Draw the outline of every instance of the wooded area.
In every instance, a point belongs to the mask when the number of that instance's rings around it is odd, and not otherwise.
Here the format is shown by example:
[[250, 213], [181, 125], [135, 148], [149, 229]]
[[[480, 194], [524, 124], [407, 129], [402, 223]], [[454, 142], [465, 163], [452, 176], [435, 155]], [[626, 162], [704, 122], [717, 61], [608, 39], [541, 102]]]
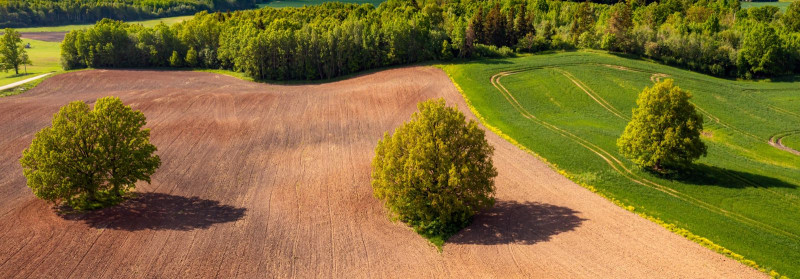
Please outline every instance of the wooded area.
[[93, 23], [104, 18], [108, 18], [120, 20], [138, 20], [163, 17], [193, 14], [200, 11], [222, 11], [255, 8], [256, 0], [98, 0], [0, 0], [0, 28], [11, 27], [17, 28], [22, 27], [57, 25], [89, 23]]
[[378, 67], [457, 57], [506, 56], [514, 53], [583, 48], [598, 49], [641, 56], [713, 75], [750, 78], [796, 73], [800, 70], [800, 2], [794, 2], [785, 13], [774, 7], [741, 9], [738, 0], [699, 1], [691, 0], [672, 0], [648, 3], [638, 0], [613, 5], [542, 0], [516, 1], [426, 1], [391, 0], [379, 6], [332, 3], [302, 8], [248, 10], [225, 13], [199, 13], [191, 20], [171, 26], [162, 25], [149, 28], [107, 20], [100, 22], [92, 29], [69, 32], [62, 46], [62, 62], [65, 69], [92, 67], [156, 67], [181, 66], [228, 69], [243, 72], [257, 79], [283, 80], [292, 79], [324, 79]]

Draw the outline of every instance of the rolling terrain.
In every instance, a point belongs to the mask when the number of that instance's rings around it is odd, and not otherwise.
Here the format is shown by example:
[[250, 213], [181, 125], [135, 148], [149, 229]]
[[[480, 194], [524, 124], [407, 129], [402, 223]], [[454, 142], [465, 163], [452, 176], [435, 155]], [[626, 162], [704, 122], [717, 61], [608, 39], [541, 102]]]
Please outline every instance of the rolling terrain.
[[[56, 75], [27, 93], [0, 99], [0, 224], [0, 278], [51, 277], [77, 278], [140, 277], [301, 277], [426, 277], [499, 277], [750, 278], [766, 277], [763, 273], [707, 249], [619, 207], [562, 176], [541, 161], [489, 131], [486, 136], [495, 150], [497, 206], [477, 216], [473, 224], [450, 239], [440, 252], [403, 224], [391, 222], [381, 204], [371, 195], [370, 166], [377, 139], [409, 119], [419, 101], [441, 97], [474, 119], [460, 93], [442, 70], [425, 67], [409, 67], [378, 72], [337, 82], [314, 85], [270, 85], [253, 83], [211, 73], [114, 70], [91, 70]], [[163, 164], [153, 177], [152, 184], [139, 183], [136, 197], [119, 206], [86, 213], [60, 215], [48, 204], [35, 198], [26, 184], [18, 160], [36, 131], [46, 126], [59, 107], [75, 99], [90, 102], [110, 94], [144, 113]]]
[[[800, 123], [800, 104], [798, 83], [793, 81], [757, 82], [741, 82], [722, 79], [647, 62], [620, 58], [609, 54], [586, 52], [568, 52], [550, 55], [537, 55], [514, 59], [488, 60], [445, 67], [486, 122], [547, 160], [573, 180], [629, 207], [632, 211], [656, 218], [710, 240], [769, 270], [775, 270], [790, 277], [797, 277], [800, 260], [800, 223], [797, 218], [800, 207], [800, 155], [781, 141], [785, 136], [790, 146]], [[665, 177], [642, 171], [618, 153], [616, 142], [629, 120], [638, 94], [646, 87], [665, 78], [673, 78], [676, 85], [693, 93], [692, 101], [705, 119], [704, 142], [709, 146], [708, 156], [700, 159], [689, 173], [679, 176]]]

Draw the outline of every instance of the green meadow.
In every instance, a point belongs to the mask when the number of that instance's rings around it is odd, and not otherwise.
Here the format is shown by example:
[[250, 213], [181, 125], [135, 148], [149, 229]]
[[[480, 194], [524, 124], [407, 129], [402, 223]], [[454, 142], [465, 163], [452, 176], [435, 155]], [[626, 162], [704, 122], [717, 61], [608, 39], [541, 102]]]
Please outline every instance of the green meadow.
[[12, 70], [5, 72], [0, 72], [0, 86], [6, 85], [12, 83], [37, 76], [45, 73], [62, 71], [59, 60], [60, 54], [60, 43], [39, 41], [37, 40], [23, 39], [23, 44], [31, 44], [31, 49], [26, 49], [33, 65], [27, 66], [27, 74], [24, 66], [20, 66], [20, 74], [18, 75]]
[[[567, 52], [494, 60], [482, 60], [442, 66], [464, 92], [465, 96], [486, 123], [540, 156], [573, 180], [625, 205], [629, 210], [656, 218], [714, 242], [756, 263], [765, 270], [796, 278], [800, 276], [800, 156], [772, 147], [767, 141], [772, 135], [800, 129], [800, 78], [786, 78], [782, 81], [762, 82], [725, 80], [649, 62], [624, 58], [605, 53], [587, 52]], [[692, 101], [705, 118], [704, 142], [708, 145], [708, 156], [697, 161], [692, 170], [682, 175], [666, 177], [643, 171], [619, 154], [616, 141], [630, 118], [638, 93], [655, 82], [665, 78], [672, 78], [678, 86], [693, 93]], [[800, 137], [796, 134], [784, 138], [784, 144], [797, 146]]]
[[774, 6], [778, 7], [781, 11], [785, 12], [788, 7], [791, 3], [793, 1], [789, 1], [767, 2], [746, 2], [742, 1], [744, 2], [740, 2], [741, 8], [745, 9], [753, 7]]

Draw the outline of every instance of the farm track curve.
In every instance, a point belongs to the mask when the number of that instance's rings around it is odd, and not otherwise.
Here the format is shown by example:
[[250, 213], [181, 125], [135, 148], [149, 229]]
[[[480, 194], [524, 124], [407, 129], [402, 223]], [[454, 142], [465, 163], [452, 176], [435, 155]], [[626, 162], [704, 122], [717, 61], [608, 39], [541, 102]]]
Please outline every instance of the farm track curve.
[[[315, 85], [270, 85], [253, 83], [211, 73], [116, 70], [81, 71], [52, 77], [27, 93], [0, 99], [0, 172], [5, 176], [0, 182], [0, 278], [50, 277], [95, 278], [124, 277], [239, 277], [356, 277], [493, 277], [758, 278], [766, 275], [700, 246], [615, 205], [563, 177], [542, 162], [489, 131], [486, 138], [496, 148], [494, 160], [498, 170], [496, 207], [477, 216], [473, 224], [449, 240], [441, 253], [404, 225], [390, 221], [380, 203], [372, 197], [369, 172], [375, 145], [384, 132], [393, 130], [410, 117], [419, 101], [441, 97], [474, 119], [461, 95], [442, 70], [425, 67], [409, 67], [378, 72], [338, 82]], [[46, 126], [59, 107], [73, 100], [93, 101], [107, 95], [117, 96], [134, 108], [144, 112], [163, 163], [150, 184], [138, 184], [137, 197], [117, 207], [76, 215], [58, 216], [47, 203], [35, 199], [26, 185], [17, 159], [36, 131]]]

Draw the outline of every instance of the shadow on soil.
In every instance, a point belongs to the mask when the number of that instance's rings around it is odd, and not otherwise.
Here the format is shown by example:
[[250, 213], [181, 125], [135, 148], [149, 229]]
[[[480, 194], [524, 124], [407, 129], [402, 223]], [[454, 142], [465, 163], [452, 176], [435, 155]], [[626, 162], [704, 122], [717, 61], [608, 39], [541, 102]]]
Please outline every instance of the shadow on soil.
[[215, 224], [237, 221], [244, 217], [246, 209], [227, 205], [222, 205], [217, 201], [203, 199], [196, 197], [189, 198], [160, 193], [137, 193], [136, 197], [126, 201], [119, 205], [112, 207], [94, 211], [73, 214], [61, 215], [65, 220], [81, 221], [94, 228], [130, 231], [147, 230], [172, 230], [187, 231], [197, 229], [206, 229]]
[[580, 226], [582, 222], [586, 220], [577, 216], [578, 212], [569, 208], [547, 204], [531, 202], [497, 201], [493, 208], [476, 216], [471, 225], [465, 228], [457, 234], [452, 237], [446, 242], [450, 243], [484, 245], [509, 244], [518, 244], [529, 245], [550, 240], [552, 236], [565, 232], [571, 231]]

